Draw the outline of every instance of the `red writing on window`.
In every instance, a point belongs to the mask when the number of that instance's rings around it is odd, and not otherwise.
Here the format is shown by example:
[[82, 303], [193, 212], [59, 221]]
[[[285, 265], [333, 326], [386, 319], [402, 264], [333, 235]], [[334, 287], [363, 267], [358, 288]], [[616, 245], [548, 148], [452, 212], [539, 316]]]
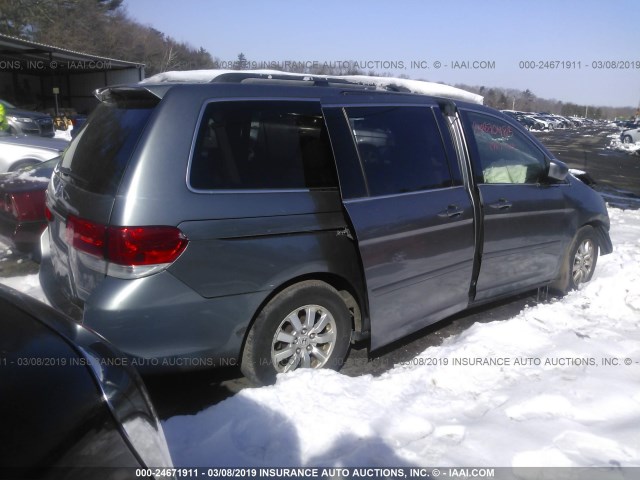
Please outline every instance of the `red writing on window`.
[[513, 135], [513, 131], [511, 127], [507, 125], [502, 126], [495, 124], [487, 122], [481, 123], [474, 122], [473, 127], [474, 131], [481, 131], [489, 134], [492, 136], [506, 137], [510, 137]]

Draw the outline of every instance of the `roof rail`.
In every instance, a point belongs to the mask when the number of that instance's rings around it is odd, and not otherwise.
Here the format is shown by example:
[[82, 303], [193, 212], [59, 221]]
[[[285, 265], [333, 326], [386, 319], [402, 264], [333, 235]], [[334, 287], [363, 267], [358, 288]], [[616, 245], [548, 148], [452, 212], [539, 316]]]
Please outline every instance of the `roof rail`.
[[454, 87], [443, 84], [425, 81], [391, 77], [381, 77], [362, 75], [339, 75], [329, 76], [318, 74], [309, 74], [282, 72], [275, 70], [246, 70], [242, 71], [213, 69], [209, 70], [177, 71], [162, 72], [140, 82], [144, 84], [179, 83], [259, 83], [264, 85], [297, 86], [319, 86], [332, 87], [342, 90], [344, 94], [368, 93], [373, 91], [417, 94], [465, 101], [478, 104], [483, 104], [483, 97], [479, 95]]
[[212, 79], [209, 83], [260, 83], [285, 84], [293, 81], [292, 85], [307, 86], [334, 87], [350, 88], [362, 90], [374, 90], [375, 86], [356, 83], [342, 78], [323, 76], [316, 76], [309, 74], [290, 74], [284, 73], [280, 74], [249, 72], [227, 72], [219, 75]]

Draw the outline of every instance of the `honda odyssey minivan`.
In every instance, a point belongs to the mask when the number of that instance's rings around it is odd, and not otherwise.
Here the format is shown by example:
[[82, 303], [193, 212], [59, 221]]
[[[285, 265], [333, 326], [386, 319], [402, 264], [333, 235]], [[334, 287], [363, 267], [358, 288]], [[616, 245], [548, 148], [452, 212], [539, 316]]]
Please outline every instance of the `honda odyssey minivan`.
[[366, 340], [373, 350], [473, 305], [544, 286], [565, 292], [591, 279], [599, 255], [612, 252], [606, 206], [594, 191], [567, 173], [567, 168], [513, 119], [478, 103], [399, 92], [374, 90], [338, 79], [233, 73], [220, 75], [209, 83], [150, 83], [106, 88], [96, 93], [101, 102], [54, 171], [47, 193], [48, 230], [42, 236], [41, 282], [50, 302], [131, 355], [142, 370], [175, 370], [239, 364], [244, 374], [259, 384], [273, 382], [277, 374], [300, 368], [339, 368], [352, 341]]

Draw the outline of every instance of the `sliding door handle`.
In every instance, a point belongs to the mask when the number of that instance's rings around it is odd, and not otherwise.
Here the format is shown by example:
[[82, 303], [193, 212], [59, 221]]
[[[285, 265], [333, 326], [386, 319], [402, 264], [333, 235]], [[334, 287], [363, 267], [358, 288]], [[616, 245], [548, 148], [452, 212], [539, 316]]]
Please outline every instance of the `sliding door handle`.
[[507, 200], [503, 198], [501, 198], [495, 203], [489, 204], [489, 207], [496, 209], [502, 210], [511, 208], [512, 207], [512, 203]]
[[452, 204], [448, 206], [446, 210], [441, 211], [438, 215], [438, 216], [443, 218], [447, 217], [450, 218], [454, 218], [458, 217], [464, 213], [464, 210], [462, 209], [458, 206], [454, 204]]

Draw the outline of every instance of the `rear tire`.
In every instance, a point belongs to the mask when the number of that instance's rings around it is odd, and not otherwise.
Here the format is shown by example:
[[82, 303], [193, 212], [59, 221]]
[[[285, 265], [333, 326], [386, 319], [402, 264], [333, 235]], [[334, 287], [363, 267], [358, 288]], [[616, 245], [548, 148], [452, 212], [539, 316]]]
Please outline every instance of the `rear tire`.
[[339, 292], [327, 284], [319, 281], [305, 281], [287, 288], [275, 296], [260, 312], [248, 334], [242, 356], [241, 369], [244, 375], [256, 384], [274, 384], [277, 373], [285, 373], [300, 368], [330, 368], [336, 370], [342, 366], [349, 347], [352, 327], [350, 313]]
[[627, 135], [625, 135], [622, 140], [623, 143], [625, 144], [629, 144], [633, 143], [632, 138], [631, 136]]
[[551, 288], [563, 294], [565, 294], [572, 290], [579, 288], [580, 285], [590, 281], [596, 268], [599, 247], [596, 233], [593, 227], [588, 225], [579, 229], [569, 248], [568, 253], [565, 257], [559, 279], [551, 285]]

